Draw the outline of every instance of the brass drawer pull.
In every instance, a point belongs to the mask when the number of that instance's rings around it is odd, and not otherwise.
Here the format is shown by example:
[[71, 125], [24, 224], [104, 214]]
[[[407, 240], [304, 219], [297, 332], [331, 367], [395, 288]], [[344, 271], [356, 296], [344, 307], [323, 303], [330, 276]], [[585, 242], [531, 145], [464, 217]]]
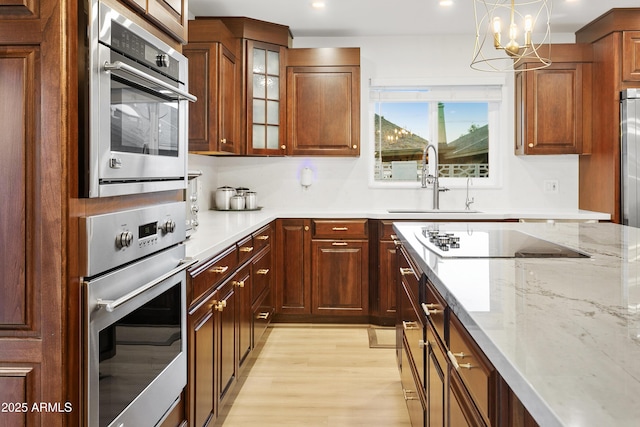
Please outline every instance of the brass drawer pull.
[[244, 288], [245, 284], [245, 282], [243, 281], [233, 281], [233, 285], [241, 288]]
[[333, 241], [332, 246], [348, 246], [348, 243], [346, 242], [334, 242]]
[[403, 395], [405, 400], [416, 400], [419, 398], [416, 396], [409, 396], [409, 394], [415, 394], [416, 392], [412, 390], [408, 390], [403, 388]]
[[416, 330], [420, 329], [417, 322], [413, 321], [402, 321], [403, 326], [404, 330]]
[[256, 272], [256, 274], [264, 275], [268, 274], [270, 270], [268, 269], [258, 269]]
[[421, 303], [422, 307], [425, 314], [427, 316], [435, 315], [443, 312], [443, 310], [435, 308], [440, 306], [433, 304], [429, 304]]
[[265, 241], [269, 239], [269, 235], [259, 235], [261, 236], [257, 236], [256, 239]]
[[226, 300], [225, 300], [218, 302], [215, 307], [217, 311], [222, 312], [226, 306], [227, 305]]
[[406, 275], [412, 275], [414, 274], [413, 269], [409, 268], [402, 268], [401, 266], [400, 271], [401, 275], [405, 276]]
[[228, 266], [216, 266], [212, 268], [211, 269], [210, 271], [214, 273], [222, 273], [226, 272], [229, 268]]
[[348, 227], [333, 227], [332, 230], [335, 231], [348, 231]]
[[270, 312], [260, 312], [256, 317], [257, 320], [266, 320], [270, 316]]
[[252, 252], [254, 248], [251, 246], [245, 246], [247, 247], [242, 247], [240, 248], [240, 252], [248, 252], [246, 253]]
[[452, 364], [456, 370], [460, 370], [460, 368], [468, 369], [472, 369], [474, 366], [469, 363], [467, 363], [459, 364], [456, 357], [465, 357], [464, 353], [453, 353], [449, 350], [447, 354]]

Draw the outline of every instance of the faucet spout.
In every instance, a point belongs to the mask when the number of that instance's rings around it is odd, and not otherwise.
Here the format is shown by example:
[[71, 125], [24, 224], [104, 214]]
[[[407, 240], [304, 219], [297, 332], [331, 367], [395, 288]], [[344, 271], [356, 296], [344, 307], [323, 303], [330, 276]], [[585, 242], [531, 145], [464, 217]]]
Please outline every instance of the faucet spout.
[[[433, 185], [433, 209], [435, 210], [439, 209], [439, 196], [440, 190], [438, 176], [438, 159], [436, 146], [433, 144], [429, 144], [423, 149], [422, 164], [422, 188], [426, 188], [428, 183]], [[434, 175], [427, 175], [427, 157], [429, 149], [433, 149]]]

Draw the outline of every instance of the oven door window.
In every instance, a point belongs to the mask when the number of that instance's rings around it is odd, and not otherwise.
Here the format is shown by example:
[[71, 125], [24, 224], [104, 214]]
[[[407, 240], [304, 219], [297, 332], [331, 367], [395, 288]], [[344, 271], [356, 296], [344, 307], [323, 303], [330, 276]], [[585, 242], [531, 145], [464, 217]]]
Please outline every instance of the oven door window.
[[164, 156], [178, 157], [179, 151], [178, 143], [179, 117], [178, 111], [179, 102], [152, 92], [112, 74], [110, 95], [111, 151]]
[[182, 351], [181, 310], [181, 282], [177, 284], [113, 324], [99, 332], [99, 404], [100, 426], [108, 426]]

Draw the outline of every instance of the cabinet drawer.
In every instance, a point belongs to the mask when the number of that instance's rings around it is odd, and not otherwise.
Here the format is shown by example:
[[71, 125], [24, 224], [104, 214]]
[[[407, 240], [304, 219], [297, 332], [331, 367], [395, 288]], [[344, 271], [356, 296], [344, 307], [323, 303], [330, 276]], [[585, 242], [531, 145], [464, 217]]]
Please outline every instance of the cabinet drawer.
[[262, 336], [270, 323], [274, 312], [274, 306], [272, 300], [272, 294], [269, 288], [263, 295], [259, 303], [254, 306], [253, 313], [253, 346], [255, 346]]
[[451, 314], [450, 319], [450, 334], [449, 357], [453, 366], [460, 376], [481, 413], [490, 421], [493, 417], [493, 409], [491, 405], [495, 404], [496, 380], [495, 369], [484, 355], [475, 342], [468, 334], [460, 322], [455, 315]]
[[195, 268], [189, 271], [192, 278], [192, 283], [191, 296], [188, 302], [190, 303], [196, 300], [214, 288], [233, 273], [236, 269], [238, 264], [238, 252], [235, 244], [227, 249], [201, 266]]
[[271, 249], [267, 248], [256, 257], [256, 258], [252, 263], [252, 282], [251, 299], [253, 303], [259, 298], [266, 288], [269, 288], [273, 277], [271, 253]]
[[368, 234], [367, 226], [368, 222], [367, 219], [352, 219], [347, 220], [312, 220], [313, 232], [313, 238], [339, 238], [343, 239], [358, 238], [367, 238]]
[[244, 239], [238, 242], [237, 241], [238, 253], [238, 265], [242, 265], [242, 264], [253, 256], [253, 254], [257, 253], [252, 236], [249, 236]]
[[425, 426], [425, 411], [426, 407], [424, 399], [424, 391], [421, 385], [419, 385], [413, 372], [413, 367], [406, 348], [406, 341], [403, 345], [401, 368], [401, 382], [403, 394], [408, 410], [411, 423], [412, 426]]
[[446, 303], [442, 299], [431, 283], [427, 280], [425, 287], [425, 303], [422, 304], [422, 308], [424, 312], [430, 320], [434, 328], [440, 339], [446, 342], [445, 330], [446, 320]]
[[397, 236], [395, 231], [393, 228], [393, 223], [398, 221], [386, 220], [380, 220], [378, 229], [379, 237], [378, 235], [379, 240], [397, 240]]
[[420, 289], [420, 280], [421, 272], [410, 263], [408, 256], [403, 248], [401, 248], [398, 265], [401, 281], [405, 284], [410, 292], [412, 300], [417, 304], [417, 302], [422, 300]]
[[401, 294], [402, 299], [400, 306], [402, 309], [400, 315], [402, 328], [407, 352], [409, 352], [409, 357], [413, 362], [419, 379], [419, 383], [424, 387], [425, 381], [425, 357], [424, 334], [424, 324], [422, 320], [424, 316], [420, 315], [419, 310], [412, 301], [404, 285]]
[[273, 238], [273, 230], [271, 224], [270, 224], [257, 231], [252, 234], [253, 240], [254, 249], [254, 253], [258, 253], [261, 249], [267, 245], [269, 245]]

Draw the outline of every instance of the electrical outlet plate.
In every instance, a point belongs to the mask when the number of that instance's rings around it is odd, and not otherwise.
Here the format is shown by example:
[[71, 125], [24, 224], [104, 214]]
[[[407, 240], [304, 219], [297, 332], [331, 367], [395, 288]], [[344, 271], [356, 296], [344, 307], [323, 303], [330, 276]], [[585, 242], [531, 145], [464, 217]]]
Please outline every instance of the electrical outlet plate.
[[558, 193], [558, 181], [556, 180], [545, 180], [544, 183], [544, 192], [547, 193]]

